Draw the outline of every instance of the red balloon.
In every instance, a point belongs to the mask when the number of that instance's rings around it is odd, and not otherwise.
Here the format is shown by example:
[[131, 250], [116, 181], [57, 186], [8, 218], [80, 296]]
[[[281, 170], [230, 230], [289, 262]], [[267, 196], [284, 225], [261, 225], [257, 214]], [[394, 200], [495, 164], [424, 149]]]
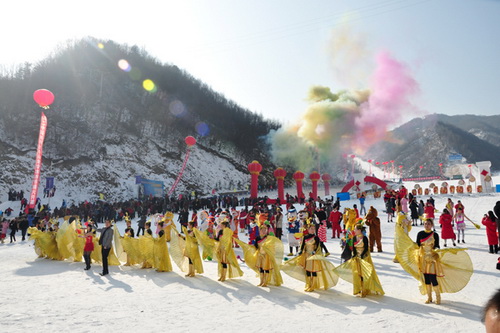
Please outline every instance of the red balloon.
[[34, 92], [33, 97], [36, 103], [40, 105], [42, 107], [47, 107], [53, 103], [55, 98], [53, 93], [50, 91], [46, 89], [39, 89]]
[[190, 147], [196, 144], [196, 139], [192, 136], [187, 136], [185, 139], [185, 143]]

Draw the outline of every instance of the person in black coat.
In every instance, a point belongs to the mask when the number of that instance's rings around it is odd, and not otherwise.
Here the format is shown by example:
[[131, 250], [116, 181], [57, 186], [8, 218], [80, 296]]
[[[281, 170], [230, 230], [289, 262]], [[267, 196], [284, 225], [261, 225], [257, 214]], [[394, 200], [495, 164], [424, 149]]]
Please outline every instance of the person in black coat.
[[19, 226], [21, 230], [22, 234], [22, 241], [25, 241], [25, 239], [29, 225], [28, 222], [26, 215], [22, 215], [20, 219]]
[[417, 224], [419, 217], [418, 208], [418, 204], [415, 197], [413, 197], [409, 205], [409, 207], [411, 212], [412, 226], [417, 226]]
[[15, 234], [17, 232], [18, 228], [18, 223], [17, 219], [12, 219], [9, 225], [10, 233], [10, 243], [11, 243], [16, 241]]
[[105, 228], [101, 231], [101, 235], [99, 241], [99, 243], [102, 247], [101, 251], [102, 253], [103, 272], [99, 275], [104, 276], [109, 274], [108, 267], [108, 256], [111, 250], [112, 243], [113, 237], [113, 229], [111, 228], [111, 224], [110, 220], [105, 220]]

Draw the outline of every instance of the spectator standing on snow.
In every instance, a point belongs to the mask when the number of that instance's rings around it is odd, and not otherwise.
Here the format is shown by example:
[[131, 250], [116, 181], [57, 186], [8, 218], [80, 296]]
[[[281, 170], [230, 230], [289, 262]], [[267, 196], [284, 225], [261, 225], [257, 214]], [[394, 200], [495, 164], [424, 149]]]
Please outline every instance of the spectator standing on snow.
[[488, 214], [485, 214], [482, 220], [482, 224], [485, 225], [486, 229], [486, 233], [489, 247], [489, 253], [498, 253], [498, 247], [497, 228], [496, 219], [494, 214], [492, 211], [488, 211]]
[[500, 201], [497, 201], [493, 209], [494, 215], [496, 216], [497, 230], [499, 237], [498, 236], [500, 245]]
[[109, 274], [108, 265], [108, 256], [110, 252], [112, 244], [113, 234], [113, 229], [111, 228], [111, 224], [110, 220], [105, 220], [105, 228], [101, 231], [101, 235], [99, 241], [99, 243], [102, 247], [101, 252], [102, 254], [103, 272], [99, 275], [104, 276]]
[[10, 243], [11, 243], [16, 241], [15, 235], [18, 229], [18, 222], [16, 219], [12, 219], [9, 225], [10, 233]]
[[137, 236], [139, 236], [142, 229], [142, 235], [144, 235], [145, 229], [146, 219], [146, 215], [142, 214], [138, 222], [138, 227]]
[[21, 228], [22, 236], [22, 241], [25, 241], [26, 236], [29, 225], [28, 226], [28, 221], [26, 215], [23, 214], [20, 218], [19, 225], [20, 230]]
[[362, 216], [366, 215], [365, 201], [366, 199], [364, 194], [361, 194], [361, 195], [359, 199], [360, 203], [360, 215]]
[[423, 216], [425, 212], [425, 206], [423, 200], [420, 200], [420, 201], [418, 205], [418, 210], [419, 218], [421, 218], [420, 226], [421, 225], [423, 225]]
[[419, 214], [418, 210], [419, 206], [417, 202], [415, 197], [413, 197], [410, 202], [409, 207], [411, 212], [412, 226], [417, 226], [417, 222], [419, 218]]
[[6, 236], [9, 228], [9, 222], [7, 219], [3, 219], [3, 220], [0, 226], [1, 227], [0, 238], [1, 243], [4, 243], [5, 241]]

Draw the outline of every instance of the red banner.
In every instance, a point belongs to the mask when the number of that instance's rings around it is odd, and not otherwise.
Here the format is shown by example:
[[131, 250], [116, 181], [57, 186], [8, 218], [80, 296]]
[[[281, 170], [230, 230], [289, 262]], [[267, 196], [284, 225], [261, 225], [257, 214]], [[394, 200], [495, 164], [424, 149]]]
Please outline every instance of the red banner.
[[173, 192], [178, 184], [182, 176], [187, 164], [190, 154], [190, 147], [188, 147], [183, 164], [177, 178], [168, 193], [167, 196], [170, 196]]
[[41, 168], [42, 164], [43, 145], [45, 137], [47, 125], [47, 119], [43, 111], [41, 114], [40, 129], [36, 156], [33, 180], [31, 194], [30, 192], [29, 208], [34, 208], [36, 203], [38, 188], [40, 181]]

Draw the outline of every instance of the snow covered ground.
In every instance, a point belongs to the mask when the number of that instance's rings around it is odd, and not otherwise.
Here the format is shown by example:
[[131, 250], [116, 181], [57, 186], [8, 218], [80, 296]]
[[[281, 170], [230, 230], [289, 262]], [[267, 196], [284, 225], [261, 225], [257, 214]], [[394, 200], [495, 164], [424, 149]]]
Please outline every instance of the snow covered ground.
[[[378, 209], [382, 223], [383, 243], [384, 252], [371, 254], [386, 296], [372, 296], [362, 299], [352, 295], [352, 285], [342, 280], [331, 290], [309, 293], [303, 292], [304, 284], [283, 273], [284, 285], [280, 287], [259, 288], [256, 274], [242, 263], [243, 277], [222, 283], [217, 281], [217, 263], [204, 261], [205, 274], [189, 279], [174, 265], [174, 272], [163, 273], [131, 267], [110, 267], [110, 276], [100, 277], [101, 265], [93, 265], [90, 271], [83, 271], [84, 263], [60, 262], [37, 258], [31, 241], [0, 245], [0, 326], [2, 332], [24, 332], [71, 331], [75, 332], [146, 331], [168, 330], [178, 332], [218, 331], [269, 332], [327, 331], [414, 332], [444, 331], [449, 332], [480, 332], [485, 330], [480, 320], [482, 306], [500, 285], [500, 271], [495, 269], [498, 255], [488, 254], [484, 225], [479, 231], [469, 224], [465, 235], [466, 245], [474, 265], [474, 273], [468, 285], [457, 294], [443, 294], [442, 305], [424, 304], [425, 297], [419, 293], [417, 282], [397, 264], [393, 263], [394, 251], [393, 247], [394, 223], [387, 223], [382, 199], [369, 198], [365, 204]], [[465, 206], [465, 213], [478, 224], [482, 217], [500, 198], [498, 194], [489, 195], [435, 196], [437, 209], [442, 210], [448, 197], [452, 197], [455, 203], [459, 198]], [[329, 258], [336, 267], [340, 262], [340, 248], [338, 239], [329, 239], [326, 245], [332, 254]], [[358, 199], [342, 202], [343, 207], [359, 203]], [[410, 232], [413, 240], [422, 227], [417, 226]], [[119, 229], [124, 230], [124, 222], [118, 222]], [[8, 203], [2, 203], [0, 209], [4, 210]]]

